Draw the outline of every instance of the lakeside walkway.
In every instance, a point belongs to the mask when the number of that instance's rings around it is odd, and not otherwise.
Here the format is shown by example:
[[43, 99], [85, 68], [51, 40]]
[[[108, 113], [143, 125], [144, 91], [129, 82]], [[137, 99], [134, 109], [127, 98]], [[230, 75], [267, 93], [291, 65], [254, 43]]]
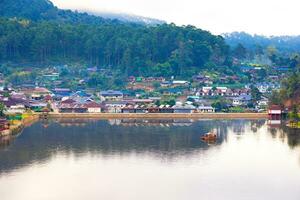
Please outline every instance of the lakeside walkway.
[[49, 118], [85, 118], [108, 119], [123, 119], [130, 118], [135, 119], [133, 118], [140, 119], [265, 119], [269, 118], [267, 113], [190, 113], [192, 114], [184, 113], [50, 113], [48, 114]]

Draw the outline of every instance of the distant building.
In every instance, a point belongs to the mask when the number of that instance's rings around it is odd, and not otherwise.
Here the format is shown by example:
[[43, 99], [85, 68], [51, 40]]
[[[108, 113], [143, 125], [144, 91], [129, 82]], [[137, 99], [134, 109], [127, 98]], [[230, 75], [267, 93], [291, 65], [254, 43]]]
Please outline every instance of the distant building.
[[52, 91], [56, 97], [60, 97], [60, 98], [64, 97], [68, 97], [71, 96], [72, 92], [69, 88], [56, 88]]
[[189, 85], [189, 82], [184, 80], [174, 80], [172, 83], [173, 85], [178, 86], [185, 86]]
[[241, 95], [232, 99], [232, 105], [235, 106], [245, 106], [249, 103], [250, 103], [252, 99], [251, 95]]
[[215, 111], [215, 109], [211, 106], [202, 106], [204, 105], [200, 106], [197, 108], [197, 112], [202, 113], [214, 113]]
[[281, 106], [277, 105], [271, 105], [268, 110], [269, 119], [281, 119], [281, 118], [285, 113], [284, 109]]
[[124, 96], [123, 92], [119, 91], [107, 90], [109, 91], [101, 91], [100, 93], [100, 97], [102, 101], [118, 101], [122, 100]]
[[176, 105], [172, 107], [174, 111], [174, 113], [194, 113], [196, 111], [196, 107], [191, 105]]
[[122, 108], [124, 108], [127, 104], [126, 102], [122, 101], [106, 101], [108, 102], [104, 102], [106, 112], [111, 113], [120, 113], [122, 112]]
[[101, 113], [101, 107], [102, 109], [101, 105], [95, 102], [89, 102], [85, 104], [86, 109], [87, 107], [87, 112], [90, 113]]

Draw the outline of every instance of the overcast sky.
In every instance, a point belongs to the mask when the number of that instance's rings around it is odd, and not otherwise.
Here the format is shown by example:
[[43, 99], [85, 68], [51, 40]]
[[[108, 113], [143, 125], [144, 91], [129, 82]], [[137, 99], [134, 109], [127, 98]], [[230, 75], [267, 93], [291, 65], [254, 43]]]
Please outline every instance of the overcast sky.
[[300, 14], [300, 0], [51, 0], [54, 4], [60, 8], [91, 10], [95, 11], [116, 12], [126, 13], [161, 19], [169, 22], [173, 22], [179, 25], [184, 25], [191, 24], [203, 29], [209, 30], [213, 33], [218, 34], [236, 31], [243, 31], [254, 34], [275, 35], [300, 35], [300, 28], [299, 24]]

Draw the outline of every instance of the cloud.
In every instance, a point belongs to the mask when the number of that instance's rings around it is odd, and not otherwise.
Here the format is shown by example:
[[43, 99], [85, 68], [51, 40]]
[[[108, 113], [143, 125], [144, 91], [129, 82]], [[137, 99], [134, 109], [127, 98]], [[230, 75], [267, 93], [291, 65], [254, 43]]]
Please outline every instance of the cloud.
[[192, 24], [200, 28], [208, 30], [216, 34], [227, 32], [240, 31], [245, 31], [253, 34], [278, 35], [295, 35], [300, 34], [300, 29], [296, 25], [296, 20], [300, 18], [300, 14], [297, 10], [300, 6], [299, 0], [275, 0], [271, 1], [263, 0], [169, 0], [101, 0], [52, 0], [54, 4], [61, 8], [67, 8], [81, 10], [87, 10], [111, 12], [119, 12], [133, 14], [160, 19], [182, 25]]

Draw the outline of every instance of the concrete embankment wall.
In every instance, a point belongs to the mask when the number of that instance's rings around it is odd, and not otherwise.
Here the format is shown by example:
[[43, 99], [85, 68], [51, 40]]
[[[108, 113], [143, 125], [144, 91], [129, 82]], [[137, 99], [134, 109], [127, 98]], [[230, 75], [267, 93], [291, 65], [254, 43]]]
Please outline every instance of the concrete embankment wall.
[[202, 113], [184, 114], [178, 113], [174, 114], [174, 113], [170, 114], [166, 113], [149, 113], [145, 114], [129, 113], [131, 114], [123, 113], [88, 113], [50, 113], [49, 116], [51, 118], [85, 118], [108, 119], [119, 119], [130, 118], [135, 119], [133, 118], [140, 119], [267, 119], [269, 116], [265, 113]]

